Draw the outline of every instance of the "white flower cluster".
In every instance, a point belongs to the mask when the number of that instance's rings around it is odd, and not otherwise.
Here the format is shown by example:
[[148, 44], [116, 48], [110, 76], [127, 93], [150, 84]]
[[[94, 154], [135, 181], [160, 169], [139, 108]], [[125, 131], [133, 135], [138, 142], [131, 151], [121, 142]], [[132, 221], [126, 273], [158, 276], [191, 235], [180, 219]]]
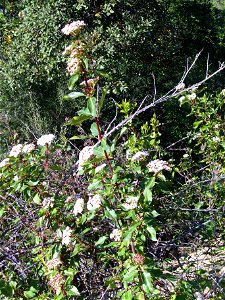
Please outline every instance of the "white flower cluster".
[[123, 207], [127, 210], [135, 209], [137, 206], [139, 197], [135, 196], [131, 196], [126, 199], [126, 203], [123, 204]]
[[29, 143], [31, 144], [25, 144], [22, 149], [22, 152], [25, 153], [29, 153], [35, 149], [35, 144], [33, 143]]
[[193, 93], [187, 96], [188, 100], [193, 101], [191, 100], [195, 100], [197, 96], [196, 93]]
[[178, 101], [181, 103], [179, 104], [182, 104], [186, 97], [185, 96], [181, 96]]
[[41, 146], [45, 146], [46, 144], [50, 145], [55, 137], [53, 134], [47, 134], [49, 135], [44, 135], [40, 137], [37, 141], [37, 145]]
[[100, 195], [96, 194], [97, 195], [91, 196], [90, 195], [89, 199], [87, 203], [87, 209], [90, 210], [96, 209], [100, 207], [101, 205], [101, 199]]
[[35, 149], [35, 146], [32, 142], [31, 144], [27, 144], [23, 145], [22, 144], [18, 144], [12, 147], [11, 152], [10, 150], [9, 156], [14, 157], [18, 157], [19, 154], [24, 153], [28, 153]]
[[54, 198], [50, 197], [48, 197], [43, 200], [42, 205], [44, 208], [53, 207], [54, 202]]
[[104, 163], [100, 165], [95, 168], [95, 173], [97, 173], [103, 170], [106, 165], [105, 163]]
[[111, 239], [117, 242], [121, 240], [122, 235], [120, 230], [116, 229], [114, 229], [110, 235], [110, 239]]
[[92, 146], [87, 146], [85, 147], [80, 151], [79, 156], [78, 165], [78, 169], [81, 169], [82, 165], [86, 162], [91, 158], [94, 156], [94, 150], [93, 152], [94, 147]]
[[143, 158], [149, 155], [149, 151], [140, 151], [138, 152], [132, 156], [131, 161], [141, 160]]
[[223, 96], [225, 96], [225, 89], [224, 89], [219, 93]]
[[170, 171], [170, 168], [167, 162], [162, 160], [157, 159], [155, 160], [154, 160], [148, 163], [147, 167], [149, 170], [149, 172], [152, 172], [156, 174], [157, 173], [163, 170]]
[[0, 168], [7, 166], [9, 163], [9, 158], [6, 158], [0, 162]]
[[185, 88], [185, 84], [182, 82], [178, 84], [175, 89], [178, 91], [180, 91], [184, 89]]
[[53, 269], [55, 268], [62, 263], [60, 259], [57, 257], [55, 257], [46, 263], [47, 269]]
[[72, 230], [70, 228], [70, 227], [67, 226], [65, 230], [63, 230], [62, 237], [62, 245], [67, 245], [71, 242], [70, 241]]
[[84, 208], [84, 199], [80, 198], [79, 197], [76, 201], [75, 206], [74, 204], [73, 212], [74, 216], [77, 216], [80, 212], [81, 214]]
[[66, 24], [62, 30], [61, 30], [63, 34], [68, 35], [72, 34], [71, 35], [75, 34], [79, 32], [81, 28], [82, 27], [86, 25], [84, 21], [73, 21], [72, 23], [68, 24]]
[[212, 138], [213, 142], [217, 143], [220, 142], [220, 138], [217, 136]]
[[51, 277], [51, 278], [48, 283], [49, 285], [50, 286], [51, 286], [55, 293], [57, 292], [60, 287], [61, 289], [61, 286], [65, 284], [65, 280], [63, 276], [59, 273], [58, 272], [55, 276]]
[[80, 62], [78, 58], [77, 57], [73, 57], [73, 58], [68, 59], [67, 64], [67, 70], [68, 72], [71, 76], [79, 71], [80, 67]]
[[22, 152], [23, 145], [21, 144], [16, 144], [18, 145], [13, 146], [9, 154], [9, 156], [16, 157]]

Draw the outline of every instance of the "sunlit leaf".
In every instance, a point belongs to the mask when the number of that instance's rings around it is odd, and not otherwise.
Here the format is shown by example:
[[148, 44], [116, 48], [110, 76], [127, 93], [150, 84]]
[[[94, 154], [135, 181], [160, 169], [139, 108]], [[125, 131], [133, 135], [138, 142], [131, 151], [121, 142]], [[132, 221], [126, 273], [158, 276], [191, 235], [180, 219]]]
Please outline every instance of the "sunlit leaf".
[[76, 82], [79, 80], [79, 74], [75, 74], [71, 76], [68, 83], [68, 88], [69, 90], [73, 90], [74, 87]]
[[151, 237], [152, 242], [153, 241], [157, 241], [156, 235], [156, 231], [155, 231], [154, 227], [150, 226], [147, 226], [147, 231], [150, 233]]
[[103, 236], [99, 238], [99, 239], [95, 244], [95, 246], [104, 244], [104, 243], [107, 238], [107, 236]]
[[80, 97], [85, 97], [85, 94], [84, 94], [80, 92], [72, 92], [70, 93], [62, 98], [64, 98], [64, 100], [73, 100]]

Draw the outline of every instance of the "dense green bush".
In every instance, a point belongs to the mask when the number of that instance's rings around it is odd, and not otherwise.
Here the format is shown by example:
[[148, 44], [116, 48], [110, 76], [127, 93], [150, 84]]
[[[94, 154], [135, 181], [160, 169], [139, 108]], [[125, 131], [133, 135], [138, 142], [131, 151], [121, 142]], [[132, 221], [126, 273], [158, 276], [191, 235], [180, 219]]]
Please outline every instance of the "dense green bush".
[[[1, 109], [3, 113], [7, 114], [13, 126], [19, 131], [23, 131], [27, 137], [33, 135], [38, 136], [50, 129], [59, 128], [65, 117], [72, 116], [77, 109], [82, 105], [82, 100], [64, 103], [62, 99], [66, 89], [65, 82], [64, 62], [61, 55], [65, 42], [60, 30], [64, 24], [65, 20], [83, 19], [88, 25], [86, 36], [92, 41], [91, 53], [111, 79], [101, 79], [101, 85], [109, 85], [111, 95], [119, 101], [125, 98], [133, 101], [142, 99], [146, 94], [152, 94], [154, 81], [152, 76], [154, 72], [158, 89], [161, 93], [176, 85], [188, 57], [203, 49], [202, 59], [189, 81], [193, 83], [198, 75], [205, 73], [205, 61], [209, 52], [210, 58], [210, 68], [214, 69], [217, 65], [217, 61], [221, 60], [224, 49], [224, 15], [222, 10], [217, 10], [208, 0], [168, 1], [151, 0], [147, 2], [142, 0], [128, 1], [82, 1], [45, 1], [37, 0], [33, 1], [19, 1], [7, 2], [1, 14], [1, 82], [0, 89]], [[112, 108], [110, 104], [107, 112], [109, 115]], [[221, 86], [222, 79], [217, 82]]]

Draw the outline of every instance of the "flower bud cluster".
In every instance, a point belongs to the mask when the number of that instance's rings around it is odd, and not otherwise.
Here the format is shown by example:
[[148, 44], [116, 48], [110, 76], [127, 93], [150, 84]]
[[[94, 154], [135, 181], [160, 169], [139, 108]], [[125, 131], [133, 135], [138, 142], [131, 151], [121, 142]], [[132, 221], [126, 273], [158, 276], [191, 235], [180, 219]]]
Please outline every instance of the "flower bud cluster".
[[52, 259], [46, 263], [47, 268], [48, 270], [56, 268], [56, 267], [62, 263], [60, 259], [57, 257], [56, 257]]
[[81, 21], [77, 20], [79, 21], [74, 21], [71, 23], [67, 24], [63, 27], [61, 31], [62, 31], [63, 34], [68, 35], [73, 35], [71, 36], [77, 35], [80, 31], [82, 27], [86, 26], [85, 22], [83, 21]]
[[142, 159], [148, 156], [149, 154], [149, 152], [147, 151], [140, 151], [138, 152], [132, 156], [131, 161], [141, 160]]
[[101, 199], [100, 195], [96, 194], [97, 195], [91, 196], [90, 195], [89, 199], [87, 203], [87, 209], [90, 210], [96, 209], [100, 207], [101, 205]]
[[65, 280], [62, 275], [62, 274], [59, 273], [57, 274], [50, 279], [48, 283], [51, 288], [52, 286], [52, 288], [54, 291], [55, 292], [65, 284]]
[[137, 265], [143, 265], [144, 263], [145, 257], [143, 255], [139, 254], [135, 254], [133, 258], [132, 259], [133, 262]]
[[67, 245], [71, 242], [70, 241], [72, 230], [67, 226], [65, 230], [63, 230], [62, 237], [62, 245]]
[[81, 169], [82, 165], [94, 156], [94, 149], [93, 151], [94, 147], [92, 146], [87, 146], [85, 147], [80, 151], [79, 156], [78, 165], [78, 169]]
[[167, 162], [162, 160], [157, 159], [155, 160], [154, 160], [148, 163], [147, 168], [150, 170], [148, 171], [156, 174], [163, 170], [170, 171], [170, 168]]
[[135, 209], [137, 206], [139, 197], [135, 196], [131, 196], [126, 199], [126, 203], [123, 204], [123, 207], [127, 210]]
[[110, 239], [111, 239], [117, 242], [121, 240], [122, 235], [120, 230], [118, 229], [114, 229], [110, 235]]
[[75, 206], [74, 204], [73, 212], [74, 216], [77, 216], [80, 212], [81, 214], [84, 208], [84, 199], [80, 198], [79, 197], [76, 201]]
[[40, 137], [37, 141], [37, 145], [41, 146], [45, 146], [46, 144], [50, 145], [55, 137], [53, 134], [47, 134], [49, 135], [44, 135]]

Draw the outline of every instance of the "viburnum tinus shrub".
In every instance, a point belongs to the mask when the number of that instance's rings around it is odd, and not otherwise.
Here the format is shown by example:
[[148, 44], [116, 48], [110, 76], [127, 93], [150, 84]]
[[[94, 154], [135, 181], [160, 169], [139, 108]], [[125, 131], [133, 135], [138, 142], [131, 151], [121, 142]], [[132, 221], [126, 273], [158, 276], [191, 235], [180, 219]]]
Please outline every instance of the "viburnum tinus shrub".
[[[166, 173], [170, 174], [171, 167], [168, 162], [160, 159], [159, 125], [155, 114], [149, 122], [141, 125], [141, 135], [136, 130], [132, 120], [125, 126], [109, 141], [103, 136], [110, 127], [101, 123], [101, 111], [106, 93], [97, 86], [100, 76], [97, 63], [89, 57], [89, 42], [82, 39], [82, 30], [87, 25], [82, 21], [77, 21], [65, 26], [62, 31], [73, 37], [71, 45], [67, 46], [64, 53], [67, 57], [67, 70], [71, 76], [69, 83], [70, 93], [65, 99], [75, 99], [83, 96], [87, 104], [68, 124], [74, 126], [80, 125], [85, 121], [90, 124], [90, 134], [82, 130], [82, 135], [74, 136], [71, 140], [87, 140], [80, 152], [76, 163], [68, 170], [67, 159], [73, 160], [62, 147], [49, 145], [48, 138], [52, 141], [53, 135], [38, 139], [39, 150], [31, 148], [29, 153], [24, 153], [27, 146], [18, 145], [13, 148], [9, 157], [1, 162], [2, 191], [1, 214], [6, 216], [7, 227], [11, 229], [11, 234], [3, 237], [9, 246], [12, 233], [22, 241], [18, 245], [17, 259], [21, 266], [16, 269], [8, 254], [2, 273], [4, 277], [1, 292], [6, 297], [16, 298], [20, 297], [42, 299], [88, 299], [92, 297], [112, 299], [149, 299], [149, 297], [157, 297], [158, 291], [154, 282], [161, 274], [152, 258], [147, 254], [149, 247], [153, 247], [157, 240], [157, 220], [158, 214], [154, 202], [162, 184], [166, 184]], [[118, 107], [125, 117], [135, 108], [129, 102], [123, 101]], [[13, 220], [20, 225], [13, 227]]]
[[[57, 194], [55, 198], [56, 205], [49, 207], [49, 214], [47, 218], [51, 224], [56, 224], [55, 239], [61, 243], [52, 246], [48, 253], [42, 254], [46, 262], [46, 273], [51, 279], [52, 292], [58, 295], [76, 295], [87, 299], [92, 296], [100, 298], [106, 296], [110, 299], [147, 299], [151, 296], [157, 295], [158, 291], [154, 286], [155, 274], [151, 271], [156, 268], [152, 259], [147, 256], [147, 244], [157, 242], [156, 231], [157, 226], [156, 219], [158, 214], [151, 203], [155, 186], [160, 189], [161, 182], [165, 182], [166, 178], [163, 173], [172, 170], [167, 162], [158, 158], [159, 153], [158, 138], [159, 137], [157, 119], [154, 115], [150, 125], [146, 124], [142, 126], [142, 134], [139, 139], [131, 121], [109, 143], [103, 135], [108, 129], [101, 122], [101, 114], [105, 93], [97, 88], [98, 92], [96, 96], [96, 87], [100, 78], [99, 65], [88, 57], [88, 42], [82, 40], [82, 31], [85, 26], [84, 21], [76, 21], [65, 26], [62, 32], [73, 37], [72, 43], [65, 48], [64, 54], [68, 57], [67, 64], [67, 70], [71, 76], [69, 84], [71, 92], [64, 99], [86, 98], [87, 104], [68, 124], [74, 126], [79, 125], [86, 121], [90, 122], [90, 133], [80, 136], [74, 136], [71, 140], [84, 139], [89, 139], [89, 145], [80, 150], [77, 169], [74, 173], [77, 183], [74, 193], [62, 201], [62, 195]], [[119, 107], [126, 117], [132, 108], [128, 102], [124, 101]], [[127, 139], [117, 147], [117, 140], [124, 135]], [[80, 80], [80, 91], [76, 86]], [[144, 138], [148, 138], [147, 143]]]

